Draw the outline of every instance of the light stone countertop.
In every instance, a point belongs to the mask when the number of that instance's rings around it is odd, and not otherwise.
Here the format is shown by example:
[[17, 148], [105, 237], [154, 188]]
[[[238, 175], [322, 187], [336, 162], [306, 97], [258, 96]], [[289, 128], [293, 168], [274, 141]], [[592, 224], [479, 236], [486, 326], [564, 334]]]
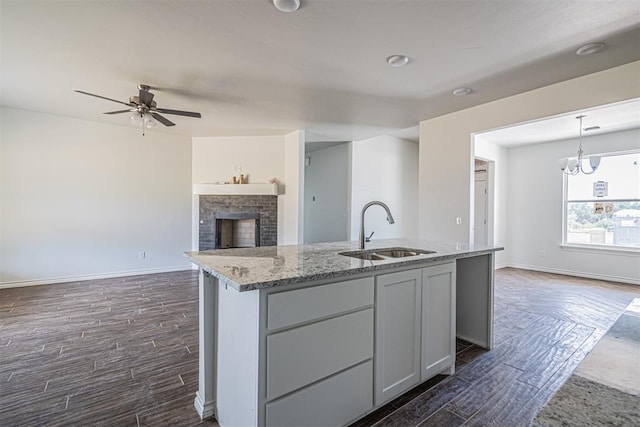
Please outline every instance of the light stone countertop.
[[194, 263], [217, 278], [240, 292], [325, 279], [345, 277], [357, 274], [429, 262], [435, 262], [486, 254], [504, 249], [500, 247], [408, 239], [381, 239], [366, 243], [366, 249], [400, 247], [435, 251], [435, 253], [402, 258], [379, 260], [362, 260], [341, 255], [337, 252], [359, 250], [357, 241], [324, 243], [303, 245], [291, 245], [185, 252], [186, 256]]

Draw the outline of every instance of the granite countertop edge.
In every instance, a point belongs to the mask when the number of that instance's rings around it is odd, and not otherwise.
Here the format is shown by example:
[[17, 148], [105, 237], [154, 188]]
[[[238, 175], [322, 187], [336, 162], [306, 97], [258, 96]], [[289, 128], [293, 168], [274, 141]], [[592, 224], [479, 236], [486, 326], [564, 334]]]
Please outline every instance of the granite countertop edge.
[[[337, 252], [354, 249], [353, 242], [341, 242], [330, 244], [308, 245], [291, 245], [253, 248], [245, 250], [217, 250], [185, 253], [191, 262], [218, 279], [223, 284], [227, 285], [240, 292], [250, 291], [336, 278], [347, 277], [370, 272], [382, 271], [407, 266], [432, 263], [489, 254], [504, 249], [500, 247], [493, 247], [484, 245], [479, 248], [470, 248], [465, 244], [465, 248], [457, 249], [461, 244], [398, 239], [390, 239], [377, 242], [378, 249], [385, 247], [397, 246], [414, 247], [431, 247], [431, 245], [447, 245], [451, 246], [443, 253], [427, 254], [406, 258], [391, 259], [382, 261], [369, 261], [368, 265], [354, 265], [353, 260], [338, 254]], [[277, 273], [272, 276], [262, 268], [257, 269], [262, 276], [257, 279], [242, 279], [242, 272], [239, 278], [230, 277], [235, 270], [242, 268], [242, 261], [250, 262], [256, 259], [256, 254], [276, 249], [287, 251], [299, 251], [293, 253], [299, 255], [300, 250], [305, 253], [307, 263], [314, 261], [314, 250], [318, 251], [319, 266], [315, 267], [321, 271], [307, 273], [298, 271], [301, 267], [292, 272], [279, 277]], [[233, 255], [237, 265], [232, 266], [224, 265], [214, 255]], [[329, 264], [332, 261], [338, 261], [338, 268], [331, 270], [322, 262]], [[203, 256], [211, 256], [208, 263], [197, 258]], [[344, 263], [351, 260], [351, 264]], [[230, 270], [225, 273], [221, 270]], [[224, 256], [219, 258], [225, 260]]]

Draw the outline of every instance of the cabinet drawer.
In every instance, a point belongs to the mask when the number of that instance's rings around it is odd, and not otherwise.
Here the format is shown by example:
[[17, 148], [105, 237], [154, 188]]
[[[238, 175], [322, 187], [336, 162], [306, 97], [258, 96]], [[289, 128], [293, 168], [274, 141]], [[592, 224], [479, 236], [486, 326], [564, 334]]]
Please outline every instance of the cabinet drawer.
[[272, 330], [341, 313], [347, 311], [373, 304], [374, 292], [373, 277], [363, 278], [294, 290], [269, 294], [267, 298], [268, 310], [267, 325], [269, 330]]
[[371, 360], [345, 371], [284, 398], [266, 405], [266, 425], [283, 427], [290, 426], [300, 427], [305, 426], [339, 426], [344, 425], [372, 408], [373, 367]]
[[329, 376], [372, 357], [373, 351], [373, 309], [369, 308], [364, 310], [315, 323], [267, 336], [266, 360], [267, 374], [267, 401], [276, 398]]

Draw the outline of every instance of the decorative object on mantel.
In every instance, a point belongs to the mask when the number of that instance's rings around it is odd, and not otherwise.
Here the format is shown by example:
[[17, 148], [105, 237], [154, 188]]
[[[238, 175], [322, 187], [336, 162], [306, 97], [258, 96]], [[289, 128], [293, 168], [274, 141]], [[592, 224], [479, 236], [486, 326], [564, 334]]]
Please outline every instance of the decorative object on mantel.
[[248, 175], [241, 174], [239, 178], [238, 178], [235, 176], [232, 177], [232, 179], [231, 183], [234, 184], [248, 184]]

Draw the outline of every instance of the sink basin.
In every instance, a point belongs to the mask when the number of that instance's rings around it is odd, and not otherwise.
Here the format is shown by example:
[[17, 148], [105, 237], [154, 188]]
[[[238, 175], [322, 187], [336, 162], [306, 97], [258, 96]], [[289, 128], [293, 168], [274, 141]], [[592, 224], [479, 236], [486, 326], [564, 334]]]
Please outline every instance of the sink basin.
[[402, 258], [435, 253], [435, 251], [424, 250], [398, 247], [392, 248], [385, 248], [365, 250], [350, 251], [337, 253], [340, 255], [366, 260], [381, 260], [398, 258]]
[[375, 254], [386, 257], [395, 258], [400, 258], [420, 255], [421, 254], [428, 254], [435, 253], [435, 251], [426, 251], [413, 249], [401, 248], [391, 248], [393, 249], [376, 250]]
[[347, 252], [343, 253], [339, 254], [342, 255], [360, 259], [367, 260], [381, 260], [388, 259], [384, 257], [372, 252], [345, 253]]

